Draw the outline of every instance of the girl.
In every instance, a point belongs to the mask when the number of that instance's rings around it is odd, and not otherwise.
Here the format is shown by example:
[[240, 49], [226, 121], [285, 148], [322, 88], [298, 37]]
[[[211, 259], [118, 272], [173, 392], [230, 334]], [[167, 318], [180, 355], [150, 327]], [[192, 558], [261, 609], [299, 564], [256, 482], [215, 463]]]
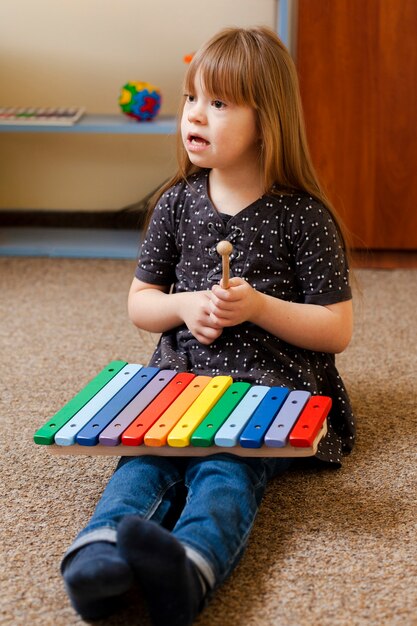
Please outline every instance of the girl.
[[[128, 299], [129, 315], [136, 327], [163, 334], [149, 364], [154, 366], [211, 375], [231, 374], [235, 380], [300, 389], [332, 396], [333, 406], [326, 437], [320, 443], [317, 458], [337, 466], [353, 445], [354, 425], [349, 399], [335, 366], [334, 354], [346, 349], [352, 334], [352, 309], [344, 238], [334, 213], [318, 183], [308, 154], [295, 69], [288, 52], [273, 32], [265, 28], [222, 30], [195, 54], [186, 77], [179, 140], [179, 172], [160, 193], [148, 227]], [[245, 459], [224, 453], [203, 458], [123, 457], [89, 523], [66, 553], [61, 569], [73, 607], [86, 619], [102, 618], [115, 610], [124, 593], [137, 584], [145, 595], [154, 626], [190, 625], [214, 589], [228, 577], [241, 558], [268, 481], [290, 465], [289, 459]], [[233, 243], [229, 289], [221, 284], [221, 259], [215, 249], [221, 239]]]

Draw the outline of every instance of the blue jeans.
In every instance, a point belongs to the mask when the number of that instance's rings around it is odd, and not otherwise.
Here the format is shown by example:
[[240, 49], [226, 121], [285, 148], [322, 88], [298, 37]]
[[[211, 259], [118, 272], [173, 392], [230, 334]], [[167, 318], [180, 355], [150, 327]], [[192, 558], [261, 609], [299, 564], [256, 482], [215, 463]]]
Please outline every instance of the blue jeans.
[[125, 515], [138, 515], [170, 529], [177, 540], [181, 542], [188, 556], [198, 568], [211, 589], [221, 584], [237, 564], [243, 553], [269, 479], [288, 468], [292, 459], [282, 458], [243, 458], [228, 454], [218, 454], [206, 457], [160, 457], [154, 456], [122, 457], [104, 492], [88, 525], [83, 529], [67, 552], [64, 558], [80, 547], [94, 541], [107, 541], [116, 542], [118, 524]]

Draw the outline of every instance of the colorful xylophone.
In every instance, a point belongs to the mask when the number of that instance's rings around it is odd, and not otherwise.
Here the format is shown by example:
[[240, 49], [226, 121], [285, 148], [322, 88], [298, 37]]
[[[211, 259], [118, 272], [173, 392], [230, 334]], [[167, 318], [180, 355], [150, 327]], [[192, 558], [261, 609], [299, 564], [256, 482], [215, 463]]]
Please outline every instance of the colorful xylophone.
[[242, 456], [310, 456], [316, 454], [318, 443], [327, 431], [326, 419], [331, 407], [331, 398], [324, 396], [313, 396], [307, 391], [236, 382], [229, 376], [209, 376], [166, 370], [118, 361], [109, 364], [33, 435], [35, 443], [48, 446], [55, 454], [74, 454], [131, 456], [146, 454], [172, 456], [201, 456], [215, 453], [228, 452]]

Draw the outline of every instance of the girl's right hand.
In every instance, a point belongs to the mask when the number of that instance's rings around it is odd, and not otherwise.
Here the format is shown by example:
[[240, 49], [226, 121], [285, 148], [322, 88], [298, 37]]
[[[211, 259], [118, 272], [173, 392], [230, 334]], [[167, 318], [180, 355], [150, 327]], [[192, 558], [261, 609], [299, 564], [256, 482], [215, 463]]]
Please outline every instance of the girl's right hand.
[[210, 318], [210, 312], [209, 303], [210, 301], [209, 292], [202, 291], [196, 292], [188, 292], [186, 295], [182, 294], [181, 312], [180, 313], [183, 320], [186, 325], [195, 338], [201, 343], [205, 345], [209, 345], [221, 335], [223, 329], [219, 325], [214, 323]]
[[210, 309], [209, 305], [210, 295], [208, 291], [185, 292], [170, 293], [169, 286], [146, 283], [134, 278], [129, 292], [128, 307], [130, 319], [138, 328], [155, 333], [162, 333], [173, 329], [184, 323], [193, 335], [200, 343], [209, 345], [221, 335], [222, 329], [216, 321], [210, 319]]

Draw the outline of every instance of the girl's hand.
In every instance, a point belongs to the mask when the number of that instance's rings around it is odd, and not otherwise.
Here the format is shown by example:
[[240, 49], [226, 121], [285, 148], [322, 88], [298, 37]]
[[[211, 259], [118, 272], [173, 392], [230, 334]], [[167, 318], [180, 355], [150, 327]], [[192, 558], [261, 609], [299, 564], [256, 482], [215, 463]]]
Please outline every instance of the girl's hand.
[[210, 292], [206, 291], [201, 291], [197, 292], [189, 292], [186, 296], [182, 298], [181, 309], [180, 313], [183, 320], [186, 325], [195, 338], [202, 344], [209, 345], [221, 335], [223, 326], [220, 325], [212, 318], [210, 308]]
[[229, 289], [223, 289], [221, 285], [214, 285], [210, 293], [210, 301], [209, 306], [211, 322], [221, 328], [237, 325], [250, 320], [260, 303], [259, 300], [260, 295], [249, 283], [242, 279], [236, 277], [229, 280]]
[[156, 333], [162, 333], [173, 329], [184, 323], [199, 342], [208, 345], [220, 336], [223, 329], [211, 319], [209, 305], [209, 291], [169, 293], [169, 287], [146, 283], [134, 278], [130, 290], [128, 304], [129, 315], [133, 323], [139, 328]]
[[322, 305], [287, 301], [257, 291], [241, 278], [233, 278], [229, 281], [230, 289], [224, 289], [221, 285], [216, 285], [209, 291], [169, 293], [167, 287], [145, 283], [134, 278], [130, 289], [128, 306], [130, 318], [137, 327], [155, 333], [166, 332], [184, 323], [200, 343], [209, 345], [221, 335], [223, 328], [236, 325], [248, 321], [290, 344], [304, 349], [335, 354], [343, 351], [349, 343], [352, 333], [353, 314], [351, 300], [344, 301], [328, 305]]

